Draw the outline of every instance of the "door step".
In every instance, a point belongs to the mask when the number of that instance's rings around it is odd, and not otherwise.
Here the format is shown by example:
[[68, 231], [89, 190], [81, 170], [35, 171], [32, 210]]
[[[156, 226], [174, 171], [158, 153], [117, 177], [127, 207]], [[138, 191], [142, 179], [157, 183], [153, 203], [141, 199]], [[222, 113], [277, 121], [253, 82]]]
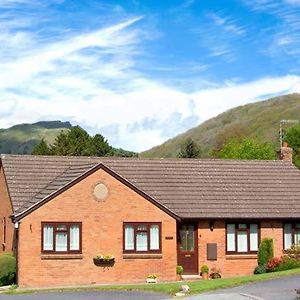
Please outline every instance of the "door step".
[[202, 277], [200, 275], [196, 274], [194, 275], [181, 275], [182, 279], [185, 281], [189, 281], [202, 279]]

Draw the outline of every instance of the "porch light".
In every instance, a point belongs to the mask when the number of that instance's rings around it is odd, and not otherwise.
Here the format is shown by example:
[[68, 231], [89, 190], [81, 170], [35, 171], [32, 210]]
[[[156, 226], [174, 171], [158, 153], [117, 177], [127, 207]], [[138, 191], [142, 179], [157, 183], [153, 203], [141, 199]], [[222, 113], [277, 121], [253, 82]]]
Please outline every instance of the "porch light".
[[213, 231], [214, 229], [214, 221], [210, 221], [209, 224], [210, 231]]

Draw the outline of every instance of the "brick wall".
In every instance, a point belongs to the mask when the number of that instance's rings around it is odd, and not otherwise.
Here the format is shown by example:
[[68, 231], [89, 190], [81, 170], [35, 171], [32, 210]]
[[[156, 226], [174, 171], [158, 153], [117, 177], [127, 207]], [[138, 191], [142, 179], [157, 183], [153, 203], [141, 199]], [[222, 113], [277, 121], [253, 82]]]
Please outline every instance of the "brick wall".
[[[19, 232], [19, 285], [23, 287], [60, 286], [66, 285], [133, 282], [143, 282], [148, 274], [156, 273], [160, 281], [176, 279], [177, 256], [176, 251], [176, 221], [161, 210], [101, 169], [94, 173], [24, 218], [21, 222]], [[73, 259], [57, 259], [50, 259], [41, 255], [41, 221], [82, 222], [82, 257]], [[123, 259], [123, 222], [135, 222], [162, 222], [162, 259]], [[115, 266], [109, 268], [96, 267], [92, 261], [93, 257], [100, 254], [113, 254], [116, 258]], [[109, 193], [105, 201], [101, 202], [95, 200], [93, 193], [93, 187], [101, 181], [108, 187]], [[172, 236], [173, 240], [165, 240], [165, 236]]]
[[[214, 229], [212, 232], [209, 227], [209, 221], [200, 221], [198, 228], [199, 265], [199, 272], [202, 265], [207, 264], [210, 268], [215, 267], [221, 269], [222, 275], [224, 277], [253, 274], [253, 270], [257, 264], [257, 255], [226, 255], [226, 238], [225, 221], [216, 221], [214, 224]], [[278, 221], [270, 221], [266, 222], [261, 222], [261, 239], [266, 237], [273, 238], [274, 242], [274, 256], [281, 256], [283, 247], [283, 234], [282, 223]], [[218, 251], [218, 257], [217, 261], [206, 261], [207, 254], [206, 245], [208, 243], [217, 243]]]
[[[13, 242], [13, 237], [14, 227], [12, 222], [11, 221], [10, 217], [12, 214], [12, 209], [10, 200], [3, 171], [1, 164], [0, 167], [0, 253], [7, 252], [12, 252]], [[6, 224], [6, 240], [4, 244], [4, 241], [4, 221]]]

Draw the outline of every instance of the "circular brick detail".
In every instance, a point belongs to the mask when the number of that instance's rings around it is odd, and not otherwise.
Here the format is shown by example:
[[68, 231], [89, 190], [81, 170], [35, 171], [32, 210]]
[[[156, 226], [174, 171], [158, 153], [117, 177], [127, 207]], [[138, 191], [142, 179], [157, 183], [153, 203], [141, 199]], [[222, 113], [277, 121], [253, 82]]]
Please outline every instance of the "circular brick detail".
[[108, 194], [108, 190], [106, 186], [106, 185], [102, 184], [104, 183], [100, 183], [98, 184], [94, 187], [94, 191], [93, 192], [94, 196], [96, 199], [97, 200], [102, 201], [100, 200], [105, 200]]

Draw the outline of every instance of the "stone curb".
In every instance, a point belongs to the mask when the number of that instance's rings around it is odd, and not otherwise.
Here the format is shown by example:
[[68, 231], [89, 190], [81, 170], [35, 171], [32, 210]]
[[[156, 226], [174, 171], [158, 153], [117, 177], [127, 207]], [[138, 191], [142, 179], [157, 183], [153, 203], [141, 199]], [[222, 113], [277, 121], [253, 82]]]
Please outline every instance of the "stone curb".
[[10, 289], [12, 287], [9, 285], [7, 286], [0, 286], [0, 293], [2, 293]]

